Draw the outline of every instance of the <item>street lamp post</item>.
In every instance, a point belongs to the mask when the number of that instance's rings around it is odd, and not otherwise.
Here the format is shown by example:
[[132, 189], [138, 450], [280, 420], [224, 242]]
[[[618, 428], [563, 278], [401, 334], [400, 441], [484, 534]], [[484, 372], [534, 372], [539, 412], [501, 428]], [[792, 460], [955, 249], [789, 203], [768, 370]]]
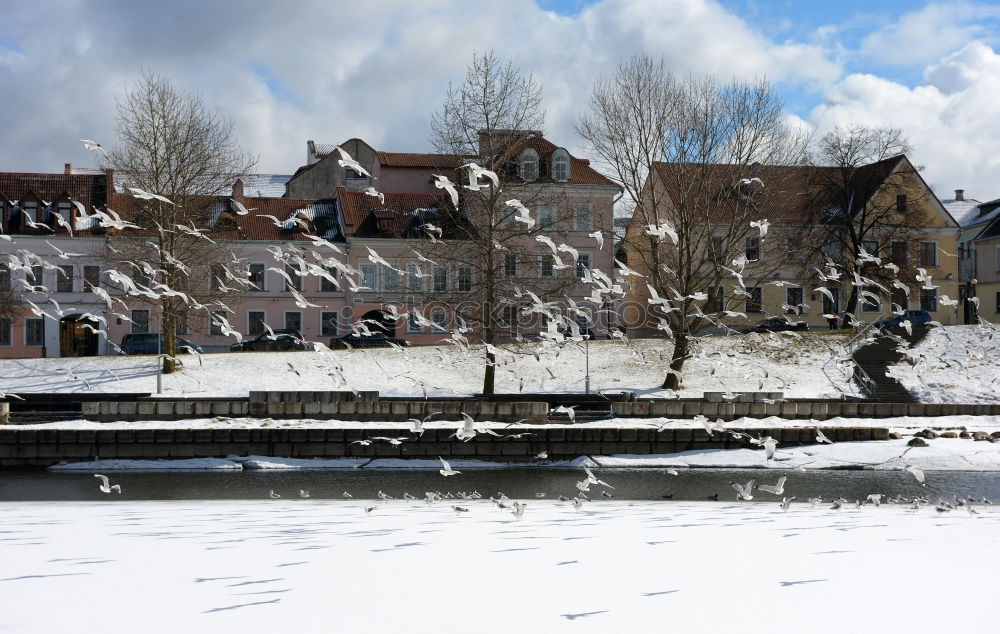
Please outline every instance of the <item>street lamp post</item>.
[[590, 385], [589, 362], [589, 346], [590, 334], [588, 333], [585, 337], [585, 394], [590, 394]]

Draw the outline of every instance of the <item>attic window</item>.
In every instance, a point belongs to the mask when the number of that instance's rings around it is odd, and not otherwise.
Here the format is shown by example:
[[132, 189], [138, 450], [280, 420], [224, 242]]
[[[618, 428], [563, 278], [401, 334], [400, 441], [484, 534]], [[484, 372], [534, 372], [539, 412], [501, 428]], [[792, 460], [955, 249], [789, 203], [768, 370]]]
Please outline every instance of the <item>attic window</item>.
[[551, 161], [551, 177], [554, 181], [561, 182], [567, 182], [570, 178], [570, 162], [568, 153], [565, 149], [559, 148], [553, 153]]
[[904, 194], [900, 194], [896, 196], [896, 207], [898, 212], [903, 213], [907, 212], [907, 196]]
[[378, 231], [383, 232], [389, 232], [392, 230], [392, 226], [394, 215], [392, 212], [383, 209], [374, 211], [373, 213], [376, 219]]
[[525, 181], [532, 181], [538, 178], [539, 168], [539, 158], [537, 152], [531, 148], [527, 148], [519, 155], [519, 169], [521, 178]]

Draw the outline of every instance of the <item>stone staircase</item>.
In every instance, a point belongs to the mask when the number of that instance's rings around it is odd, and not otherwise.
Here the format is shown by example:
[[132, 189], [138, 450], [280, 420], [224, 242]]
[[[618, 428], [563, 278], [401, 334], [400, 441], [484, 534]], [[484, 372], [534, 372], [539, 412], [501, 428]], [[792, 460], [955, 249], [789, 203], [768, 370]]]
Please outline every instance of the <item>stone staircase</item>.
[[[886, 375], [888, 367], [903, 360], [904, 355], [895, 349], [899, 346], [897, 339], [889, 334], [879, 333], [873, 342], [860, 347], [853, 353], [852, 358], [858, 366], [872, 382], [868, 383], [860, 372], [855, 371], [855, 381], [860, 384], [870, 399], [885, 402], [899, 402], [903, 403], [916, 402], [911, 394], [896, 379]], [[912, 345], [917, 343], [927, 335], [927, 326], [913, 326], [911, 335], [901, 328], [892, 328], [889, 332], [893, 335], [907, 341]]]

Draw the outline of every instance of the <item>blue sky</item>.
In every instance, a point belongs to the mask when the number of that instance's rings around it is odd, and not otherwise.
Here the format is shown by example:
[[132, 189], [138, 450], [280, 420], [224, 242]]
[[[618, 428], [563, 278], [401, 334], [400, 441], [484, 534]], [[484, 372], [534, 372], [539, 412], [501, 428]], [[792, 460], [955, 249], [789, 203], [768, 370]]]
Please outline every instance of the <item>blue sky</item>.
[[182, 90], [196, 93], [232, 119], [243, 146], [260, 156], [260, 172], [291, 173], [304, 162], [306, 140], [333, 144], [356, 136], [385, 151], [428, 151], [430, 116], [439, 106], [450, 81], [460, 81], [473, 52], [493, 49], [544, 85], [547, 136], [581, 157], [588, 154], [573, 125], [586, 103], [594, 81], [637, 52], [663, 58], [678, 75], [769, 76], [783, 96], [789, 116], [820, 134], [838, 125], [889, 125], [901, 127], [915, 148], [913, 159], [926, 167], [925, 178], [940, 193], [960, 187], [984, 199], [1000, 197], [1000, 156], [993, 147], [1000, 131], [1000, 5], [994, 0], [889, 1], [721, 0], [471, 0], [382, 0], [371, 4], [301, 0], [294, 11], [272, 0], [87, 3], [76, 0], [52, 0], [46, 3], [0, 0], [0, 75], [5, 97], [0, 103], [1, 171], [60, 171], [65, 162], [88, 167], [94, 160], [77, 141], [83, 137], [114, 145], [115, 100], [145, 69], [164, 75]]

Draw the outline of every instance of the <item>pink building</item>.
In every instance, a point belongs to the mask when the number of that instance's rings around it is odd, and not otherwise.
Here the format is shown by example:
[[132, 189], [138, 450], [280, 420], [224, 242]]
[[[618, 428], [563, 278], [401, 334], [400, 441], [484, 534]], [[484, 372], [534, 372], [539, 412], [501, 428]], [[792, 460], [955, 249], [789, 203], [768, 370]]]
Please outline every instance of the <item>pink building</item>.
[[[231, 195], [209, 203], [204, 234], [212, 240], [211, 274], [203, 275], [222, 302], [190, 308], [177, 334], [210, 350], [225, 350], [237, 340], [215, 316], [246, 337], [261, 333], [266, 327], [299, 329], [307, 340], [324, 342], [351, 331], [359, 323], [382, 328], [415, 344], [438, 342], [466, 320], [475, 339], [480, 267], [436, 254], [460, 253], [465, 247], [448, 225], [475, 227], [475, 209], [454, 208], [447, 194], [434, 186], [434, 174], [446, 173], [459, 183], [457, 156], [380, 152], [355, 138], [340, 145], [374, 176], [374, 180], [340, 165], [332, 148], [309, 143], [309, 163], [286, 180], [282, 198], [274, 195], [283, 178], [255, 176], [235, 184]], [[6, 306], [0, 301], [0, 357], [112, 355], [127, 333], [159, 331], [157, 302], [144, 294], [157, 280], [144, 278], [137, 263], [115, 261], [115, 241], [142, 237], [142, 233], [99, 226], [91, 217], [95, 210], [114, 209], [128, 219], [140, 203], [130, 195], [115, 191], [112, 172], [74, 174], [67, 164], [66, 174], [0, 174], [0, 199], [4, 232], [13, 240], [0, 242], [0, 256], [9, 263], [0, 273], [0, 293], [9, 295]], [[504, 195], [527, 201], [538, 232], [567, 249], [557, 255], [527, 232], [499, 260], [505, 283], [512, 289], [533, 288], [554, 305], [574, 302], [592, 316], [591, 330], [597, 337], [606, 333], [604, 304], [591, 300], [591, 287], [576, 281], [586, 269], [613, 270], [612, 208], [620, 188], [580, 159], [533, 133], [514, 152], [504, 175]], [[512, 337], [537, 332], [543, 325], [523, 315], [513, 293], [503, 292], [509, 302], [495, 308]], [[428, 224], [444, 227], [443, 239], [434, 243], [424, 228]], [[138, 290], [126, 291], [120, 273], [134, 279]], [[32, 301], [44, 315], [37, 315], [26, 301]], [[249, 284], [229, 281], [229, 272]], [[381, 197], [362, 192], [374, 186]], [[402, 315], [398, 320], [384, 316], [388, 311]], [[241, 216], [236, 202], [251, 211]]]

